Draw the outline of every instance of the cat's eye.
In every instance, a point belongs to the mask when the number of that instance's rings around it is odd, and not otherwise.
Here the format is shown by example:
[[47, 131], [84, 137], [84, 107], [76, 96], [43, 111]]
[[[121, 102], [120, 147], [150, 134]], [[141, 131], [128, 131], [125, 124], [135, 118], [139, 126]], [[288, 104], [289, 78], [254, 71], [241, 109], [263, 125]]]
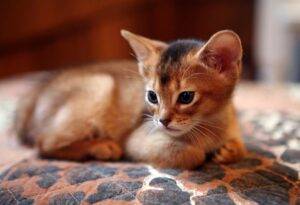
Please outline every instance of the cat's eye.
[[194, 98], [195, 94], [195, 92], [191, 91], [183, 91], [185, 92], [181, 92], [179, 95], [177, 102], [181, 104], [188, 104], [192, 102]]
[[153, 91], [148, 91], [147, 93], [147, 97], [149, 101], [150, 102], [154, 104], [157, 104], [158, 102], [157, 96], [155, 92]]

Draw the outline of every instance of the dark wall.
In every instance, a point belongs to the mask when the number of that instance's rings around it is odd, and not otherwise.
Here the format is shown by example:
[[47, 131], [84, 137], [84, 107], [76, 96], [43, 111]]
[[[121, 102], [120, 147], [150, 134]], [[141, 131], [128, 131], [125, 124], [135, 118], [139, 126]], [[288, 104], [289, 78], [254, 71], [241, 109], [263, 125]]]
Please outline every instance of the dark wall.
[[0, 77], [36, 70], [47, 69], [55, 69], [63, 66], [81, 64], [101, 60], [106, 60], [124, 58], [131, 58], [129, 48], [125, 41], [120, 37], [119, 31], [124, 28], [149, 37], [164, 40], [169, 40], [188, 37], [206, 39], [215, 32], [222, 29], [231, 29], [237, 32], [242, 38], [245, 53], [244, 58], [245, 65], [244, 76], [251, 79], [255, 73], [252, 55], [254, 0], [196, 0], [67, 0], [11, 0], [9, 1], [1, 1], [0, 6]]

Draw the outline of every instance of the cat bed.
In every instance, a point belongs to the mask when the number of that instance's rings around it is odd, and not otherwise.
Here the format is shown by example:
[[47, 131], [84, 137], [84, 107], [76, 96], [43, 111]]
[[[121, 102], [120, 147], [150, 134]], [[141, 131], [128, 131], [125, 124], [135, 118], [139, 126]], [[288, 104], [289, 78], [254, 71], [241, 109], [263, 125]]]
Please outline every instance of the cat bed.
[[[11, 130], [12, 117], [16, 102], [19, 96], [31, 86], [32, 79], [21, 79], [3, 82], [0, 87], [0, 204], [92, 204], [96, 203], [109, 204], [226, 204], [300, 204], [300, 182], [299, 178], [300, 168], [300, 115], [293, 113], [289, 110], [283, 110], [284, 106], [267, 111], [263, 109], [259, 110], [257, 106], [252, 105], [246, 108], [245, 104], [250, 103], [238, 93], [250, 93], [247, 86], [242, 86], [237, 93], [237, 103], [244, 103], [239, 109], [239, 115], [244, 137], [249, 153], [244, 160], [230, 165], [221, 165], [208, 161], [202, 166], [192, 171], [173, 169], [159, 169], [143, 163], [121, 162], [101, 162], [97, 161], [79, 162], [61, 161], [42, 159], [38, 158], [32, 150], [19, 145]], [[254, 86], [255, 95], [263, 95], [260, 87]], [[284, 103], [288, 104], [286, 98]]]

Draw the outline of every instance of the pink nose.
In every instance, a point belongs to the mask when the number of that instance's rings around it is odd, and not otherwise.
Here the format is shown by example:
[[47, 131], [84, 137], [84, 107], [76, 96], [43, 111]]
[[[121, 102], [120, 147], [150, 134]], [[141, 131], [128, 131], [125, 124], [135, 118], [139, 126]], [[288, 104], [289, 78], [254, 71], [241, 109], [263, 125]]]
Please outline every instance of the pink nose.
[[164, 118], [166, 119], [161, 119], [159, 120], [165, 127], [169, 126], [167, 125], [172, 121], [168, 118]]

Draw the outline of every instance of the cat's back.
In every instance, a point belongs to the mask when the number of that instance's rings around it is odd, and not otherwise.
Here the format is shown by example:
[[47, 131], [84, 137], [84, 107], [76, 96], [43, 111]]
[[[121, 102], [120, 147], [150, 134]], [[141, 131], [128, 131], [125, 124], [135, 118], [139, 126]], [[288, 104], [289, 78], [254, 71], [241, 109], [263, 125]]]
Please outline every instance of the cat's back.
[[53, 87], [63, 89], [68, 89], [75, 85], [81, 87], [92, 85], [93, 87], [97, 87], [94, 83], [98, 84], [97, 79], [103, 78], [104, 79], [110, 78], [118, 85], [124, 83], [141, 84], [141, 78], [138, 74], [138, 69], [136, 63], [129, 61], [120, 61], [118, 62], [114, 62], [98, 63], [82, 66], [74, 67], [60, 71], [55, 73], [50, 77], [49, 77], [48, 81], [44, 82], [44, 88], [49, 89]]
[[[26, 142], [32, 143], [37, 136], [43, 136], [50, 132], [54, 135], [57, 133], [63, 133], [66, 128], [71, 130], [80, 124], [81, 130], [85, 130], [87, 126], [93, 126], [105, 134], [117, 137], [127, 132], [138, 121], [143, 108], [143, 82], [139, 76], [136, 63], [128, 61], [101, 63], [69, 69], [53, 74], [48, 79], [37, 86], [35, 90], [31, 92], [30, 96], [20, 103], [20, 107], [17, 113], [17, 131], [19, 136]], [[120, 124], [123, 125], [123, 129], [116, 129]], [[77, 135], [83, 137], [81, 133]], [[71, 139], [68, 141], [73, 141], [76, 139]]]

